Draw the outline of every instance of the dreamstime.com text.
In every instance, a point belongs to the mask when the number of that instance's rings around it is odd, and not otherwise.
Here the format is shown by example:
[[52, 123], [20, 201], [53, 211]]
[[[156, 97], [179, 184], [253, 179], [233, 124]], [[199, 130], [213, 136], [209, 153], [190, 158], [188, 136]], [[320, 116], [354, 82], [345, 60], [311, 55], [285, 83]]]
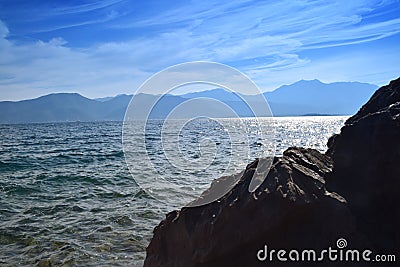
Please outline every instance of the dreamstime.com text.
[[319, 251], [311, 249], [296, 250], [296, 249], [289, 250], [281, 249], [277, 250], [273, 249], [269, 249], [267, 245], [263, 245], [265, 246], [257, 252], [257, 260], [264, 262], [271, 262], [275, 261], [288, 262], [286, 261], [297, 262], [301, 261], [310, 262], [328, 261], [337, 262], [345, 262], [349, 261], [358, 262], [362, 261], [369, 262], [396, 262], [396, 255], [392, 254], [375, 254], [370, 250], [345, 249], [347, 246], [347, 241], [343, 238], [339, 238], [336, 243], [336, 248], [329, 247], [326, 249]]

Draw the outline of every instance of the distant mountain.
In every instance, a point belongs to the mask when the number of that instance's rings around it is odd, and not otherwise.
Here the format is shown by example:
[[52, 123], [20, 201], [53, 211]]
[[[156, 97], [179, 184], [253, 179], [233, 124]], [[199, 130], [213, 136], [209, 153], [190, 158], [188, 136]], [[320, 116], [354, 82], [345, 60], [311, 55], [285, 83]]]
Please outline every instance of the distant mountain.
[[0, 122], [5, 123], [45, 122], [46, 121], [72, 121], [83, 120], [87, 121], [96, 119], [94, 115], [98, 109], [97, 102], [86, 98], [76, 93], [71, 94], [63, 93], [58, 94], [51, 94], [34, 99], [15, 102], [10, 101], [0, 102]]
[[92, 99], [97, 101], [104, 102], [112, 99], [115, 97], [103, 97], [99, 98], [96, 98]]
[[[319, 115], [347, 115], [356, 113], [361, 106], [368, 100], [378, 87], [378, 86], [371, 84], [355, 82], [340, 82], [327, 84], [317, 80], [302, 80], [293, 84], [282, 86], [271, 92], [267, 92], [263, 94], [275, 116]], [[253, 107], [260, 109], [263, 108], [261, 95], [251, 95], [235, 94], [222, 89], [215, 89], [206, 91], [191, 93], [180, 96], [186, 98], [208, 97], [219, 100], [233, 107], [238, 111], [246, 116], [249, 116], [249, 110], [243, 111], [243, 102], [242, 98]]]
[[102, 102], [100, 106], [101, 107], [101, 111], [99, 114], [103, 117], [98, 117], [97, 121], [98, 120], [120, 121], [122, 121], [124, 117], [126, 109], [130, 101], [131, 101], [132, 95], [129, 95], [123, 94], [112, 98], [109, 100]]
[[[33, 99], [14, 102], [10, 101], [0, 102], [0, 123], [60, 122], [73, 121], [101, 121], [114, 120], [119, 121], [123, 120], [127, 106], [132, 99], [132, 95], [119, 95], [115, 97], [95, 99], [90, 99], [75, 93], [52, 94]], [[303, 80], [290, 85], [284, 85], [272, 92], [263, 93], [275, 116], [288, 116], [314, 114], [346, 115], [355, 113], [378, 87], [374, 85], [354, 82], [343, 82], [326, 84], [317, 80], [307, 81]], [[246, 102], [256, 109], [256, 114], [263, 115], [268, 114], [262, 104], [262, 95], [238, 95], [222, 89], [216, 89], [199, 92], [190, 93], [178, 96], [174, 95], [166, 95], [161, 98], [157, 95], [141, 94], [135, 96], [136, 102], [135, 113], [147, 118], [146, 110], [150, 109], [149, 105], [159, 99], [149, 118], [164, 118], [177, 106], [191, 99], [210, 98], [218, 101], [211, 101], [206, 103], [195, 101], [179, 110], [175, 117], [189, 117], [199, 114], [221, 117], [232, 116], [225, 107], [230, 108], [241, 117], [254, 116]], [[219, 101], [223, 102], [226, 106], [220, 104]]]
[[181, 95], [179, 96], [186, 99], [191, 99], [201, 97], [206, 97], [225, 102], [232, 101], [241, 101], [241, 97], [242, 95], [229, 92], [229, 91], [223, 89], [217, 88], [218, 89], [209, 90], [198, 92], [189, 93]]
[[111, 100], [115, 98], [125, 97], [129, 96], [127, 97], [132, 97], [132, 95], [120, 94], [119, 95], [112, 97], [108, 97], [94, 98], [93, 100], [99, 101], [101, 102], [105, 102]]
[[339, 82], [327, 84], [323, 83], [318, 80], [312, 80], [308, 81], [302, 80], [290, 85], [284, 85], [273, 91], [264, 93], [264, 95], [270, 104], [274, 114], [281, 115], [316, 114], [328, 114], [347, 115], [356, 113], [361, 106], [370, 98], [373, 93], [377, 90], [378, 86], [366, 83], [352, 82]]
[[104, 102], [89, 99], [76, 93], [60, 93], [43, 96], [35, 99], [14, 102], [8, 101], [0, 102], [0, 123], [19, 123], [42, 122], [55, 122], [78, 121], [91, 121], [114, 120], [122, 120], [127, 106], [131, 98], [130, 96], [120, 96]]

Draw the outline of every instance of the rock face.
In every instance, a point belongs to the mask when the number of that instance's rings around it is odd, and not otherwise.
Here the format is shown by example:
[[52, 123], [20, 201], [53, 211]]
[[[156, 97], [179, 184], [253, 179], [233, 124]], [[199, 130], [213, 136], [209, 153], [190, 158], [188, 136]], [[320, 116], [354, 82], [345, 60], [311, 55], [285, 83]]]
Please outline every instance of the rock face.
[[[379, 89], [362, 109], [347, 121], [340, 134], [333, 136], [329, 141], [327, 154], [322, 154], [312, 149], [290, 148], [284, 152], [282, 157], [275, 158], [271, 169], [261, 186], [254, 193], [249, 193], [248, 188], [259, 160], [248, 165], [236, 186], [218, 201], [203, 206], [187, 208], [172, 212], [154, 229], [154, 235], [147, 249], [146, 267], [160, 266], [164, 267], [217, 266], [287, 266], [281, 262], [258, 261], [256, 253], [266, 245], [272, 249], [313, 249], [317, 250], [335, 247], [337, 238], [345, 238], [351, 247], [368, 248], [377, 253], [396, 254], [400, 246], [399, 213], [400, 198], [397, 194], [400, 187], [400, 78]], [[296, 262], [289, 266], [310, 266], [310, 262]], [[336, 262], [324, 262], [324, 266], [337, 266]]]
[[329, 148], [327, 152], [334, 162], [333, 172], [326, 176], [327, 188], [336, 191], [346, 198], [349, 207], [357, 220], [358, 231], [367, 236], [372, 246], [378, 250], [395, 251], [400, 248], [400, 199], [399, 191], [400, 187], [400, 79], [392, 81], [389, 85], [380, 88], [362, 108], [359, 112], [347, 120], [339, 135], [333, 136], [329, 142]]

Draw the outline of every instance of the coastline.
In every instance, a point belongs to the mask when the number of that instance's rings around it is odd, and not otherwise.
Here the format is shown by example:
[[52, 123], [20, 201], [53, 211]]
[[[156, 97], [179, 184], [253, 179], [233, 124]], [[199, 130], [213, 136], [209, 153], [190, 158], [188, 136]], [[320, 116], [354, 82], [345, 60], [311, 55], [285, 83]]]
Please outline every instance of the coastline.
[[[312, 149], [290, 148], [284, 152], [282, 157], [275, 158], [271, 169], [262, 185], [253, 193], [248, 192], [247, 187], [259, 161], [249, 164], [237, 184], [223, 197], [217, 201], [204, 206], [193, 208], [185, 208], [167, 214], [165, 219], [154, 229], [154, 235], [147, 249], [147, 255], [144, 266], [257, 266], [266, 264], [257, 260], [256, 253], [266, 243], [277, 248], [288, 247], [321, 249], [335, 243], [338, 238], [345, 237], [352, 246], [390, 253], [396, 253], [400, 243], [397, 230], [400, 220], [398, 209], [400, 203], [395, 193], [400, 186], [399, 182], [400, 168], [396, 164], [400, 159], [398, 138], [400, 134], [400, 78], [377, 90], [368, 102], [353, 116], [347, 120], [340, 133], [332, 136], [328, 142], [328, 151], [324, 154]], [[300, 262], [295, 266], [307, 266], [307, 262]], [[336, 266], [334, 262], [326, 262], [326, 266]], [[272, 266], [280, 266], [285, 264], [275, 262]], [[347, 266], [355, 266], [352, 262], [346, 262]]]

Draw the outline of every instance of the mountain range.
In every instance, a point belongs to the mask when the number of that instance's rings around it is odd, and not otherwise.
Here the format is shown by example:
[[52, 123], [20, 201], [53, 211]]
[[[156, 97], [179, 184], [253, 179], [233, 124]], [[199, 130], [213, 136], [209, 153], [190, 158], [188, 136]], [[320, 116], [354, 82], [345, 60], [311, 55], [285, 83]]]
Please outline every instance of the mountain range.
[[[90, 99], [76, 93], [56, 93], [28, 100], [16, 101], [0, 101], [0, 123], [25, 123], [83, 121], [122, 121], [127, 107], [133, 95], [121, 95], [94, 99]], [[347, 115], [355, 113], [363, 103], [367, 101], [376, 89], [377, 85], [355, 82], [341, 82], [325, 84], [318, 80], [302, 80], [290, 85], [284, 85], [273, 91], [262, 93], [269, 104], [274, 116], [326, 115]], [[215, 89], [205, 91], [189, 93], [181, 95], [164, 95], [150, 114], [150, 118], [165, 118], [174, 107], [190, 99], [209, 98], [221, 101], [231, 108], [241, 117], [245, 117], [253, 115], [246, 102], [257, 109], [264, 108], [261, 95], [253, 95], [235, 94], [222, 89]], [[230, 116], [217, 105], [217, 101], [213, 101], [206, 108], [202, 105], [194, 103], [189, 107], [180, 111], [183, 116], [190, 116], [198, 114], [205, 110], [211, 110], [220, 117]], [[148, 94], [139, 94], [135, 96], [140, 104], [137, 108], [139, 113], [144, 110], [147, 104], [155, 102], [161, 96]], [[256, 114], [263, 115], [264, 110]], [[268, 115], [267, 110], [264, 115]]]

